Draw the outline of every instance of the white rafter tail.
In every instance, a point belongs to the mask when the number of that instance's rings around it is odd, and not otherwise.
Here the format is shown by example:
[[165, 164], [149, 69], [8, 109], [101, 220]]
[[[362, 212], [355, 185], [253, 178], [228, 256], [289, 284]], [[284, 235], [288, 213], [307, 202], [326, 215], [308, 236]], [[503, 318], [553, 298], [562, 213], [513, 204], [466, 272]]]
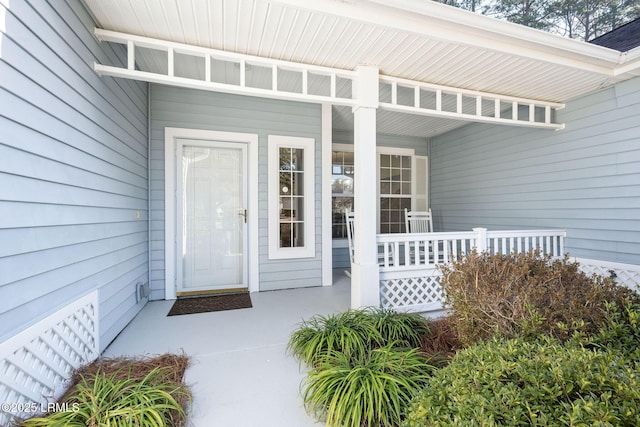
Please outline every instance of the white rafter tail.
[[529, 106], [529, 120], [530, 122], [534, 122], [535, 120], [535, 104], [530, 103]]
[[[150, 38], [96, 28], [94, 32], [98, 40], [121, 44], [127, 48], [127, 63], [123, 66], [104, 65], [96, 63], [94, 69], [98, 74], [103, 75], [197, 89], [302, 102], [321, 103], [329, 103], [335, 105], [353, 106], [356, 102], [350, 97], [338, 97], [337, 92], [337, 78], [345, 79], [353, 82], [355, 75], [354, 71], [279, 60], [218, 50]], [[166, 73], [153, 72], [135, 69], [135, 47], [167, 52], [167, 63], [168, 69]], [[174, 71], [177, 60], [205, 58], [202, 71], [205, 75], [205, 79], [189, 78], [176, 76]], [[232, 83], [212, 82], [213, 67], [212, 60], [234, 64], [239, 68], [239, 81]], [[252, 66], [272, 70], [272, 88], [268, 90], [250, 86], [247, 70]], [[302, 76], [303, 84], [299, 92], [292, 92], [279, 87], [278, 76], [282, 70], [292, 71]], [[308, 94], [308, 73], [331, 77], [325, 84], [326, 89], [317, 91], [328, 95]], [[179, 58], [175, 57], [174, 53], [180, 53]]]
[[205, 80], [206, 82], [210, 82], [212, 81], [211, 76], [211, 62], [212, 60], [211, 55], [206, 55], [205, 58]]
[[[127, 50], [127, 64], [115, 66], [95, 64], [94, 69], [98, 74], [162, 84], [243, 95], [312, 103], [323, 103], [353, 107], [357, 103], [353, 93], [338, 97], [338, 79], [348, 80], [354, 88], [357, 75], [355, 71], [304, 64], [206, 48], [127, 34], [95, 28], [95, 35], [99, 40], [123, 44]], [[380, 75], [379, 82], [391, 87], [391, 102], [379, 102], [379, 108], [403, 113], [479, 122], [553, 129], [563, 129], [565, 125], [552, 122], [552, 112], [563, 108], [565, 104], [506, 96]], [[136, 69], [135, 58], [135, 48], [144, 48], [167, 52], [167, 72], [154, 72]], [[239, 81], [228, 83], [213, 81], [214, 67], [213, 60], [235, 65], [239, 70]], [[204, 79], [175, 76], [176, 69], [184, 59], [204, 58], [202, 69]], [[251, 67], [271, 70], [271, 89], [252, 86]], [[323, 88], [313, 87], [314, 94], [309, 94], [309, 73], [315, 76], [328, 76]], [[293, 92], [283, 77], [290, 73], [298, 74], [302, 82]], [[421, 97], [425, 94], [435, 95], [435, 109], [421, 105]], [[494, 100], [493, 116], [488, 112], [483, 115], [483, 101]], [[519, 115], [518, 108], [529, 105], [529, 114]], [[537, 109], [544, 109], [544, 116], [536, 113]], [[509, 118], [508, 109], [510, 103], [512, 112]]]
[[[518, 126], [552, 129], [563, 129], [565, 125], [551, 122], [551, 111], [563, 108], [565, 104], [523, 98], [513, 97], [434, 84], [425, 83], [381, 75], [380, 79], [381, 83], [391, 85], [392, 91], [392, 97], [391, 102], [380, 102], [380, 109], [420, 115], [489, 123], [495, 123]], [[410, 89], [414, 89], [414, 93], [421, 91], [429, 92], [435, 95], [435, 108], [420, 107], [406, 103], [401, 103], [393, 95], [393, 88], [399, 85]], [[494, 100], [493, 116], [489, 115], [483, 115], [483, 100]], [[544, 121], [536, 117], [535, 112], [537, 106], [545, 109]], [[521, 116], [518, 111], [521, 105], [529, 105], [529, 114]], [[447, 94], [448, 99], [455, 95], [455, 101], [443, 103], [443, 93]], [[509, 104], [511, 108], [511, 115], [508, 114]], [[502, 111], [504, 104], [506, 111]]]
[[168, 76], [172, 78], [175, 74], [175, 58], [174, 53], [175, 53], [173, 48], [169, 47], [168, 50], [168, 56], [167, 54], [168, 62]]
[[133, 41], [129, 40], [127, 43], [127, 68], [130, 70], [135, 70], [135, 45]]
[[417, 109], [415, 107], [402, 105], [395, 105], [388, 103], [380, 103], [380, 108], [385, 110], [390, 111], [427, 116], [461, 120], [484, 123], [489, 123], [507, 125], [536, 128], [558, 130], [564, 129], [564, 124], [537, 122], [533, 122], [522, 120], [514, 120], [510, 118], [486, 116], [479, 116], [475, 114], [461, 113], [445, 111], [439, 111], [425, 108]]
[[273, 92], [277, 92], [278, 88], [278, 68], [277, 64], [273, 64], [272, 67], [272, 90]]
[[308, 94], [308, 70], [304, 69], [302, 72], [302, 92], [304, 95]]
[[[431, 108], [410, 106], [405, 103], [401, 104], [392, 98], [392, 103], [380, 102], [380, 108], [404, 113], [488, 123], [497, 123], [509, 125], [553, 129], [563, 129], [565, 125], [551, 122], [551, 111], [562, 108], [565, 104], [509, 96], [505, 96], [492, 93], [475, 91], [434, 84], [418, 82], [387, 76], [380, 76], [380, 81], [385, 84], [394, 85], [435, 93], [436, 102], [435, 109]], [[482, 105], [483, 99], [494, 99], [494, 117], [482, 115]], [[535, 107], [544, 107], [546, 112], [544, 122], [535, 116]], [[518, 113], [519, 105], [529, 105], [530, 111], [528, 116], [520, 117]], [[442, 93], [455, 96], [455, 103], [443, 104]], [[502, 114], [502, 104], [511, 106], [511, 114]], [[475, 98], [475, 109], [473, 104]], [[530, 113], [532, 108], [534, 113]]]
[[551, 110], [550, 106], [545, 106], [545, 123], [550, 123], [551, 121]]

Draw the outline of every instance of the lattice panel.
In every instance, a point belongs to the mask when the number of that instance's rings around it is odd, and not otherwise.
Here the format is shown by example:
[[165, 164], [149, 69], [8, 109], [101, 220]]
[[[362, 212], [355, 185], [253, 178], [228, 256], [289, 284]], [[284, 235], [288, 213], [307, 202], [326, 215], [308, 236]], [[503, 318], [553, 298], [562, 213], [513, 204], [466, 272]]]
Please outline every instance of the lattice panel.
[[617, 263], [611, 263], [597, 260], [581, 259], [576, 259], [580, 264], [580, 269], [587, 274], [595, 274], [607, 277], [611, 277], [615, 279], [618, 284], [627, 286], [632, 289], [639, 290], [640, 288], [640, 265], [625, 264]]
[[0, 413], [0, 425], [8, 425], [13, 418], [33, 414], [21, 413], [20, 408], [28, 407], [30, 412], [35, 408], [41, 408], [64, 392], [65, 383], [71, 371], [86, 363], [95, 359], [99, 353], [98, 336], [97, 291], [80, 299], [41, 321], [19, 334], [0, 344], [0, 403], [4, 403], [3, 410], [10, 409]]
[[409, 308], [413, 306], [435, 305], [438, 308], [442, 308], [442, 304], [444, 300], [444, 294], [440, 285], [440, 275], [436, 273], [433, 274], [415, 277], [405, 277], [384, 279], [380, 281], [381, 303], [382, 307], [387, 308]]

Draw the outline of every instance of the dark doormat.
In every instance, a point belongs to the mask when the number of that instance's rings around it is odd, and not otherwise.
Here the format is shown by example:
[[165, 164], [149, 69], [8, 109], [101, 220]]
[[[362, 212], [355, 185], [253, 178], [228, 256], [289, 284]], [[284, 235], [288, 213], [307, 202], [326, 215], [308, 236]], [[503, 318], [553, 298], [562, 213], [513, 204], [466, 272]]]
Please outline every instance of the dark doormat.
[[173, 305], [167, 316], [190, 314], [247, 308], [252, 308], [251, 300], [248, 292], [243, 293], [190, 298], [178, 299]]

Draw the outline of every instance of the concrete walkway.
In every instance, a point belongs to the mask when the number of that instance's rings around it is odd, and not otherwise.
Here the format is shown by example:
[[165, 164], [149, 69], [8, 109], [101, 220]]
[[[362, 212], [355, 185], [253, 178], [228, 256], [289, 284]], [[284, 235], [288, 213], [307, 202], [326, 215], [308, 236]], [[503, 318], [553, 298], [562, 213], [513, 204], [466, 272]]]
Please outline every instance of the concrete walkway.
[[301, 427], [322, 425], [306, 414], [299, 392], [306, 368], [299, 369], [298, 362], [284, 351], [290, 335], [300, 321], [317, 314], [337, 313], [348, 309], [350, 300], [350, 282], [341, 269], [334, 272], [334, 286], [255, 293], [251, 294], [253, 308], [229, 311], [167, 317], [173, 301], [151, 301], [106, 350], [105, 356], [153, 354], [184, 351], [193, 360], [184, 378], [194, 394], [193, 404], [189, 420], [193, 427]]

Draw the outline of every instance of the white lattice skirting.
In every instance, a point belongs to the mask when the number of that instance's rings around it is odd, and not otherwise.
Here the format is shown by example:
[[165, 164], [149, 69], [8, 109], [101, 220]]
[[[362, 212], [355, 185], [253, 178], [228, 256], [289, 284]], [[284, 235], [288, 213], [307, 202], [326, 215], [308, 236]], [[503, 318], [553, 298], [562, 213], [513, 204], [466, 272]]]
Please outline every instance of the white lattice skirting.
[[97, 290], [70, 304], [52, 315], [42, 320], [19, 334], [0, 344], [0, 401], [3, 405], [0, 414], [0, 425], [9, 425], [11, 418], [34, 414], [21, 413], [18, 409], [28, 407], [29, 413], [34, 408], [46, 408], [46, 404], [58, 397], [65, 391], [65, 384], [72, 370], [97, 358], [99, 349], [98, 306]]
[[640, 291], [640, 265], [627, 264], [604, 261], [590, 259], [576, 258], [574, 259], [580, 263], [580, 269], [588, 274], [595, 274], [607, 277], [613, 277], [618, 284], [626, 286], [637, 291]]
[[380, 273], [380, 290], [381, 306], [384, 308], [392, 308], [400, 311], [423, 312], [434, 311], [443, 309], [444, 294], [440, 286], [441, 273], [436, 268], [429, 268], [417, 270], [401, 271]]
[[[380, 287], [381, 307], [390, 308], [400, 311], [425, 312], [443, 310], [444, 294], [440, 286], [441, 272], [435, 268], [425, 268], [401, 271], [387, 272], [380, 272]], [[624, 264], [588, 259], [574, 258], [580, 265], [580, 269], [588, 274], [596, 274], [607, 277], [614, 277], [618, 284], [623, 285], [640, 292], [640, 265]]]

